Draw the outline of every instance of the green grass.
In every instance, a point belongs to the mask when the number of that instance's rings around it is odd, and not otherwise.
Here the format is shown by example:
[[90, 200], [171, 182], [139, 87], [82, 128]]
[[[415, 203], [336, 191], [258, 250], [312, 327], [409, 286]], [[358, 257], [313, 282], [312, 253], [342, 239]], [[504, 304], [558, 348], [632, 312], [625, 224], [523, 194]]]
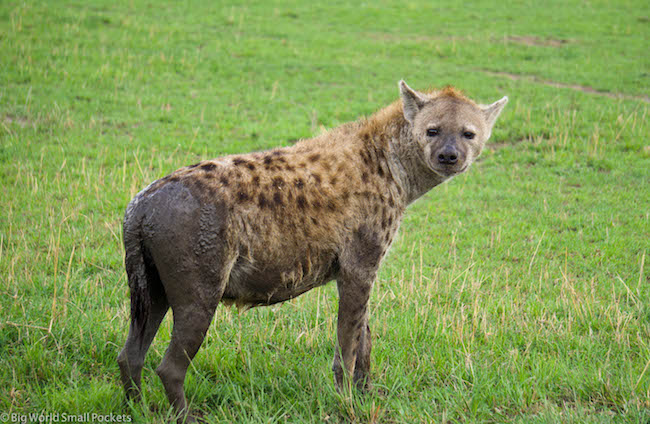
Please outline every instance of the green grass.
[[335, 422], [647, 423], [650, 419], [650, 159], [648, 112], [650, 56], [647, 52], [649, 8], [645, 1], [523, 2], [506, 6], [484, 0], [463, 5], [418, 1], [315, 6], [305, 2], [264, 2], [221, 5], [210, 2], [113, 2], [98, 0], [54, 2], [3, 1], [0, 11], [0, 413], [128, 414], [136, 422], [163, 422], [171, 416], [162, 386], [154, 372], [169, 341], [171, 320], [166, 319], [145, 363], [143, 404], [124, 405], [115, 358], [126, 337], [129, 307], [121, 241], [121, 218], [130, 198], [154, 179], [199, 159], [280, 146], [370, 113], [397, 98], [397, 81], [404, 77], [414, 89], [452, 84], [486, 104], [508, 94], [511, 100], [498, 122], [487, 150], [470, 172], [434, 190], [410, 208], [398, 238], [383, 266], [371, 298], [372, 374], [377, 391], [367, 395], [335, 392], [331, 371], [337, 302], [334, 283], [285, 304], [246, 312], [220, 307], [185, 383], [189, 398], [207, 422]]

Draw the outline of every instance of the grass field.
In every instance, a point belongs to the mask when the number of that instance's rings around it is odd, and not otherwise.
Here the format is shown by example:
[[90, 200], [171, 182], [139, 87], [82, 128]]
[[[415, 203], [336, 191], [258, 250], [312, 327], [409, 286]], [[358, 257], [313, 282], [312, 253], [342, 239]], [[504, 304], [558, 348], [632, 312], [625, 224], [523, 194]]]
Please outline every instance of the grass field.
[[148, 356], [143, 377], [144, 403], [125, 405], [115, 359], [126, 337], [129, 307], [120, 225], [127, 201], [150, 182], [196, 160], [289, 144], [372, 112], [398, 98], [397, 81], [402, 77], [415, 89], [452, 84], [483, 103], [510, 96], [486, 151], [470, 172], [439, 187], [412, 205], [372, 292], [370, 325], [373, 329], [372, 377], [378, 390], [366, 395], [335, 392], [331, 371], [337, 302], [334, 283], [285, 304], [244, 312], [221, 306], [187, 377], [186, 388], [194, 409], [208, 422], [449, 423], [649, 423], [650, 415], [650, 71], [648, 48], [650, 6], [645, 1], [523, 1], [508, 5], [481, 0], [463, 6], [431, 1], [377, 2], [354, 6], [337, 0], [324, 7], [298, 1], [220, 4], [216, 2], [4, 1], [0, 10], [0, 414], [125, 414], [136, 422], [164, 423], [172, 414], [155, 370], [170, 339], [171, 319], [168, 315]]

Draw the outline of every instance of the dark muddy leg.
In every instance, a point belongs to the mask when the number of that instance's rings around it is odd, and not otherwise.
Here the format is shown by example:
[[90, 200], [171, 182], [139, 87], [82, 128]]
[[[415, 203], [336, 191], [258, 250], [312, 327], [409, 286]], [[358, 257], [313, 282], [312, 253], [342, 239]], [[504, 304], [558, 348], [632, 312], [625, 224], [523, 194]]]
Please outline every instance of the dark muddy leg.
[[160, 365], [156, 370], [164, 386], [169, 401], [178, 415], [178, 423], [187, 423], [196, 421], [189, 413], [183, 386], [188, 367], [202, 344], [212, 319], [219, 299], [210, 305], [203, 307], [199, 305], [185, 305], [174, 310], [174, 322], [171, 341], [169, 346]]
[[118, 362], [121, 374], [121, 379], [125, 389], [127, 399], [139, 400], [141, 393], [141, 373], [146, 354], [169, 307], [167, 300], [164, 293], [159, 293], [158, 296], [153, 297], [151, 307], [150, 314], [143, 326], [137, 323], [132, 319], [130, 326], [129, 333], [124, 347], [118, 356]]

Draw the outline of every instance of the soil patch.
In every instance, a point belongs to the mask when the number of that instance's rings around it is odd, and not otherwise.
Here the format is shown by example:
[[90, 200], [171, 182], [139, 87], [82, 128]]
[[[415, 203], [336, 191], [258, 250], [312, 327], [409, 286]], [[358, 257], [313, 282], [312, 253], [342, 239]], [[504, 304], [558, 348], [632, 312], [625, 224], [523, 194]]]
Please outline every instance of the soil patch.
[[569, 40], [563, 39], [555, 39], [541, 38], [533, 36], [510, 36], [505, 38], [507, 41], [515, 43], [522, 44], [529, 46], [559, 47], [569, 43]]

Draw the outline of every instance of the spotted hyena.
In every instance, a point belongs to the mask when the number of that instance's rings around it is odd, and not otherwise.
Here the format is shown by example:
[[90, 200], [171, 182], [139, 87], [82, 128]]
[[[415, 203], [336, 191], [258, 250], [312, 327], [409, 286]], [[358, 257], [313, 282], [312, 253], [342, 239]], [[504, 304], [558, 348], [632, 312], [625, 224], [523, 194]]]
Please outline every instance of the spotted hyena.
[[507, 101], [507, 97], [487, 106], [478, 105], [452, 88], [425, 93], [416, 92], [400, 81], [401, 99], [367, 118], [340, 126], [313, 139], [303, 140], [294, 146], [203, 161], [178, 170], [155, 182], [135, 196], [127, 208], [124, 221], [125, 262], [131, 295], [131, 322], [127, 341], [118, 358], [123, 383], [128, 397], [139, 395], [144, 357], [167, 310], [171, 307], [174, 319], [171, 340], [158, 371], [169, 400], [182, 419], [189, 419], [183, 385], [189, 363], [199, 349], [219, 302], [249, 307], [282, 302], [336, 279], [339, 296], [337, 339], [333, 367], [337, 388], [352, 379], [361, 389], [368, 383], [371, 343], [367, 303], [380, 264], [396, 234], [407, 206], [433, 187], [467, 170], [481, 151], [499, 114]]

